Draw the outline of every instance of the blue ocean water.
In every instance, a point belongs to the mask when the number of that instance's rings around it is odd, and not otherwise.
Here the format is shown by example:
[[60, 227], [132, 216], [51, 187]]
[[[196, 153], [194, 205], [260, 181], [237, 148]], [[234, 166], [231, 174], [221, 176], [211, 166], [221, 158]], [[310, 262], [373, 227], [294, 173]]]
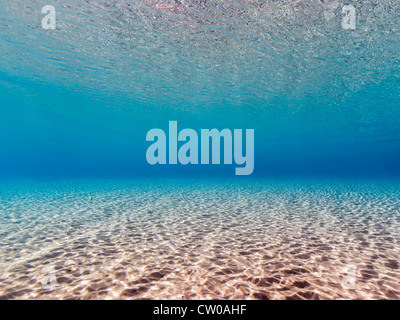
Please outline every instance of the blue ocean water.
[[[398, 299], [400, 295], [400, 165], [400, 21], [400, 1], [367, 0], [67, 0], [0, 0], [0, 299], [337, 299]], [[145, 156], [151, 142], [145, 140], [150, 129], [159, 128], [168, 133], [169, 121], [177, 121], [178, 129], [254, 130], [254, 173], [244, 177], [235, 175], [236, 164], [149, 165]], [[56, 13], [53, 30], [48, 24], [46, 5], [52, 5]]]
[[[56, 30], [44, 30], [41, 26], [43, 1], [1, 1], [0, 27], [0, 105], [0, 175], [11, 177], [64, 177], [209, 176], [234, 176], [234, 165], [150, 166], [146, 161], [146, 133], [153, 128], [168, 129], [168, 120], [177, 120], [179, 129], [255, 129], [255, 166], [253, 176], [265, 177], [296, 176], [329, 176], [394, 177], [400, 174], [398, 162], [400, 146], [399, 107], [399, 4], [395, 2], [370, 1], [354, 2], [357, 12], [356, 30], [344, 30], [342, 24], [341, 1], [238, 1], [52, 1], [57, 13]], [[158, 3], [166, 4], [167, 8], [159, 8]]]

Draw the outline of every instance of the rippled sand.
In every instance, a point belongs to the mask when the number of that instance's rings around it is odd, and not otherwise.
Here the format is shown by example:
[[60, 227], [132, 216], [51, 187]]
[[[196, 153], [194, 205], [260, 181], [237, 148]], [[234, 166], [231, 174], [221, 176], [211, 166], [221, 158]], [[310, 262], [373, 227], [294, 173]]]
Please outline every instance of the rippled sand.
[[[329, 183], [247, 182], [233, 183], [218, 181], [203, 183], [192, 181], [149, 182], [26, 184], [14, 184], [0, 187], [0, 296], [4, 299], [345, 299], [400, 299], [400, 190], [397, 184], [349, 184]], [[348, 287], [349, 273], [353, 269], [355, 273], [353, 285]]]

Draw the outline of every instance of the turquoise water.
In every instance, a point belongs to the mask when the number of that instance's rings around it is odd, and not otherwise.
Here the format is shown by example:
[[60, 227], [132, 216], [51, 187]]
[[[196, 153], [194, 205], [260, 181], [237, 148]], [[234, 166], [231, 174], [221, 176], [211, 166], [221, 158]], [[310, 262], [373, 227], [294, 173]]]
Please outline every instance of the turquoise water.
[[255, 129], [255, 166], [253, 176], [399, 176], [398, 164], [400, 140], [399, 117], [399, 3], [392, 1], [372, 1], [354, 2], [357, 12], [357, 30], [342, 29], [341, 2], [325, 1], [225, 1], [164, 1], [173, 8], [158, 9], [155, 1], [53, 1], [57, 14], [56, 30], [44, 30], [41, 26], [41, 1], [1, 1], [0, 27], [0, 100], [0, 172], [2, 176], [42, 177], [46, 176], [109, 177], [215, 175], [233, 176], [234, 165], [208, 166], [149, 166], [144, 155], [150, 143], [145, 141], [146, 133], [153, 128], [168, 130], [168, 120], [177, 120], [179, 129]]
[[[400, 55], [400, 1], [286, 0], [133, 0], [52, 0], [56, 13], [55, 30], [42, 28], [44, 1], [0, 0], [0, 299], [398, 299], [400, 295], [400, 182]], [[169, 121], [178, 122], [178, 131], [188, 128], [200, 133], [202, 129], [254, 129], [254, 173], [245, 177], [235, 176], [236, 164], [180, 164], [150, 165], [146, 159], [148, 131], [157, 127], [168, 133]], [[355, 28], [345, 28], [343, 5], [353, 5], [356, 16]]]

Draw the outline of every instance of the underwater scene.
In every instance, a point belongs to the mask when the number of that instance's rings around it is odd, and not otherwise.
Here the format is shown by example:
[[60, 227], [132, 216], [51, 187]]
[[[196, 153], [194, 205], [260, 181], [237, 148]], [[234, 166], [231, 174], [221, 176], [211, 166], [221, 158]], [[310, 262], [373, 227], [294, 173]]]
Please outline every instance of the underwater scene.
[[0, 299], [37, 300], [151, 299], [156, 300], [277, 300], [400, 299], [400, 2], [396, 0], [80, 0], [0, 0]]

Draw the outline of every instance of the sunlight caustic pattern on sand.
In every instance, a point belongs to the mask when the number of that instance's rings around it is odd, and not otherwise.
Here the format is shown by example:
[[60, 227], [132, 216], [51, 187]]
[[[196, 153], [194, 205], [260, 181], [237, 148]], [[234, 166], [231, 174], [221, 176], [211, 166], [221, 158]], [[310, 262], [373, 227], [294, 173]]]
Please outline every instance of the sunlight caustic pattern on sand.
[[[19, 184], [0, 190], [0, 297], [10, 299], [264, 299], [387, 299], [400, 298], [400, 207], [399, 186], [395, 184], [362, 184], [254, 182], [250, 183], [170, 181], [165, 183], [134, 182], [66, 184], [68, 183], [33, 185]], [[349, 265], [355, 269], [355, 288], [345, 288], [342, 285]], [[46, 286], [47, 269], [54, 277], [54, 286]]]

